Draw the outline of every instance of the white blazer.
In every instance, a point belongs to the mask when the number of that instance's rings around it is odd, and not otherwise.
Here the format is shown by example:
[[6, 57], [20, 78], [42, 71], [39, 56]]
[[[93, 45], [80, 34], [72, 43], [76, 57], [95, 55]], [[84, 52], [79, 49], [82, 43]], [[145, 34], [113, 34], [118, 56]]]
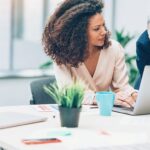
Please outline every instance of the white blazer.
[[67, 66], [63, 65], [58, 66], [57, 64], [54, 64], [55, 75], [56, 77], [57, 83], [59, 87], [62, 87], [73, 82], [74, 77], [85, 82], [87, 90], [91, 90], [95, 92], [98, 91], [107, 91], [111, 89], [111, 90], [115, 92], [120, 99], [125, 99], [131, 95], [131, 94], [136, 91], [129, 85], [128, 80], [127, 68], [125, 63], [124, 50], [120, 44], [117, 41], [111, 40], [111, 46], [109, 46], [109, 48], [101, 50], [99, 58], [95, 72], [92, 78], [84, 63], [80, 64], [78, 68], [73, 68], [75, 67], [68, 68]]

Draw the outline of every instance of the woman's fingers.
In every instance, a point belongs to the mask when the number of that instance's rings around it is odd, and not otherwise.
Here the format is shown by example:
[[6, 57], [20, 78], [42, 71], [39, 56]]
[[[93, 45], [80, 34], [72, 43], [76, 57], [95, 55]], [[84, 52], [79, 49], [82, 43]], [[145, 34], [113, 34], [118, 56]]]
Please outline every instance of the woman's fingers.
[[128, 97], [127, 99], [123, 100], [117, 99], [115, 102], [116, 105], [120, 105], [126, 107], [134, 107], [135, 101], [132, 96]]
[[95, 98], [93, 99], [84, 99], [82, 103], [82, 104], [87, 105], [97, 105], [96, 99]]
[[82, 103], [86, 105], [91, 105], [96, 103], [95, 98], [95, 93], [90, 91], [86, 91], [88, 92], [85, 92], [84, 99]]
[[128, 97], [128, 95], [122, 92], [118, 92], [116, 95], [116, 99], [123, 100], [127, 99]]
[[84, 98], [83, 102], [82, 103], [82, 104], [87, 105], [91, 105], [93, 102], [93, 100], [88, 98]]
[[93, 105], [97, 105], [96, 99], [94, 97], [93, 104]]
[[135, 101], [131, 95], [130, 97], [125, 100], [125, 101], [133, 107], [135, 103]]
[[127, 101], [117, 99], [115, 102], [116, 105], [119, 105], [125, 107], [129, 107], [130, 109], [131, 105], [126, 102]]

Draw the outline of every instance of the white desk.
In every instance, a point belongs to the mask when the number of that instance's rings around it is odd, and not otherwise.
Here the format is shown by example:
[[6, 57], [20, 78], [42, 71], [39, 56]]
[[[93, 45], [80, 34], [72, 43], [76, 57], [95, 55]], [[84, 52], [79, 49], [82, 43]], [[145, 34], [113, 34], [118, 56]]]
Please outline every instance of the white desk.
[[[83, 129], [84, 130], [85, 129], [91, 131], [95, 133], [101, 132], [102, 130], [107, 132], [111, 134], [109, 135], [100, 135], [101, 141], [102, 143], [104, 138], [106, 143], [108, 141], [110, 145], [122, 145], [127, 144], [142, 143], [146, 143], [150, 142], [150, 115], [140, 116], [130, 116], [122, 114], [117, 113], [113, 113], [111, 117], [103, 117], [99, 116], [98, 111], [99, 110], [92, 110], [94, 111], [90, 113], [88, 112], [82, 112], [80, 117], [79, 124], [79, 128], [73, 129], [73, 130], [78, 132]], [[42, 130], [50, 128], [60, 127], [60, 123], [59, 116], [57, 116], [53, 118], [51, 113], [49, 112], [39, 112], [34, 108], [37, 106], [13, 106], [9, 107], [0, 107], [0, 112], [7, 112], [5, 111], [14, 112], [24, 112], [32, 114], [38, 114], [42, 115], [47, 116], [49, 117], [48, 121], [44, 122], [27, 125], [21, 126], [5, 129], [1, 129], [0, 132], [0, 147], [1, 147], [7, 150], [54, 150], [60, 150], [58, 149], [64, 150], [73, 149], [73, 147], [71, 148], [66, 147], [66, 145], [62, 142], [58, 144], [52, 144], [30, 145], [26, 145], [21, 142], [21, 140], [31, 133], [37, 130]]]

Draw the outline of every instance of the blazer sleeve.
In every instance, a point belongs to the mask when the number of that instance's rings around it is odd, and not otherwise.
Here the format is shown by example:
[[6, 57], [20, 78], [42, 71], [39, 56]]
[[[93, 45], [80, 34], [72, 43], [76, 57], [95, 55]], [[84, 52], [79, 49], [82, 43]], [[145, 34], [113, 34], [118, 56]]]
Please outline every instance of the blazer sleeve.
[[120, 44], [118, 43], [117, 49], [115, 50], [116, 52], [115, 57], [116, 55], [115, 62], [114, 71], [112, 79], [111, 88], [116, 94], [116, 95], [118, 98], [123, 100], [130, 96], [131, 96], [132, 93], [136, 91], [133, 87], [130, 86], [128, 82], [129, 82], [128, 74], [127, 72], [127, 68], [125, 62], [124, 50]]
[[54, 65], [54, 72], [57, 84], [59, 88], [62, 88], [73, 83], [73, 82], [72, 78], [71, 73], [68, 68], [64, 65], [57, 65], [55, 62]]

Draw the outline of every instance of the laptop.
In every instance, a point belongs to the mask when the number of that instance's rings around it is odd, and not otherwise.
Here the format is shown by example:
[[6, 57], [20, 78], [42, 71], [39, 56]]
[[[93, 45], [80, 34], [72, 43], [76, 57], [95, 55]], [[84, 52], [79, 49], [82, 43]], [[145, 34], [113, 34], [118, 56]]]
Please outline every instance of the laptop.
[[47, 117], [40, 116], [28, 114], [16, 112], [1, 112], [0, 115], [0, 129], [8, 128], [13, 127], [24, 125], [29, 124], [40, 122], [48, 120], [47, 119]]
[[115, 106], [113, 107], [113, 111], [127, 114], [132, 115], [141, 115], [150, 114], [150, 66], [145, 66], [143, 75], [140, 86], [137, 99], [135, 104], [133, 108], [128, 108], [120, 106]]

